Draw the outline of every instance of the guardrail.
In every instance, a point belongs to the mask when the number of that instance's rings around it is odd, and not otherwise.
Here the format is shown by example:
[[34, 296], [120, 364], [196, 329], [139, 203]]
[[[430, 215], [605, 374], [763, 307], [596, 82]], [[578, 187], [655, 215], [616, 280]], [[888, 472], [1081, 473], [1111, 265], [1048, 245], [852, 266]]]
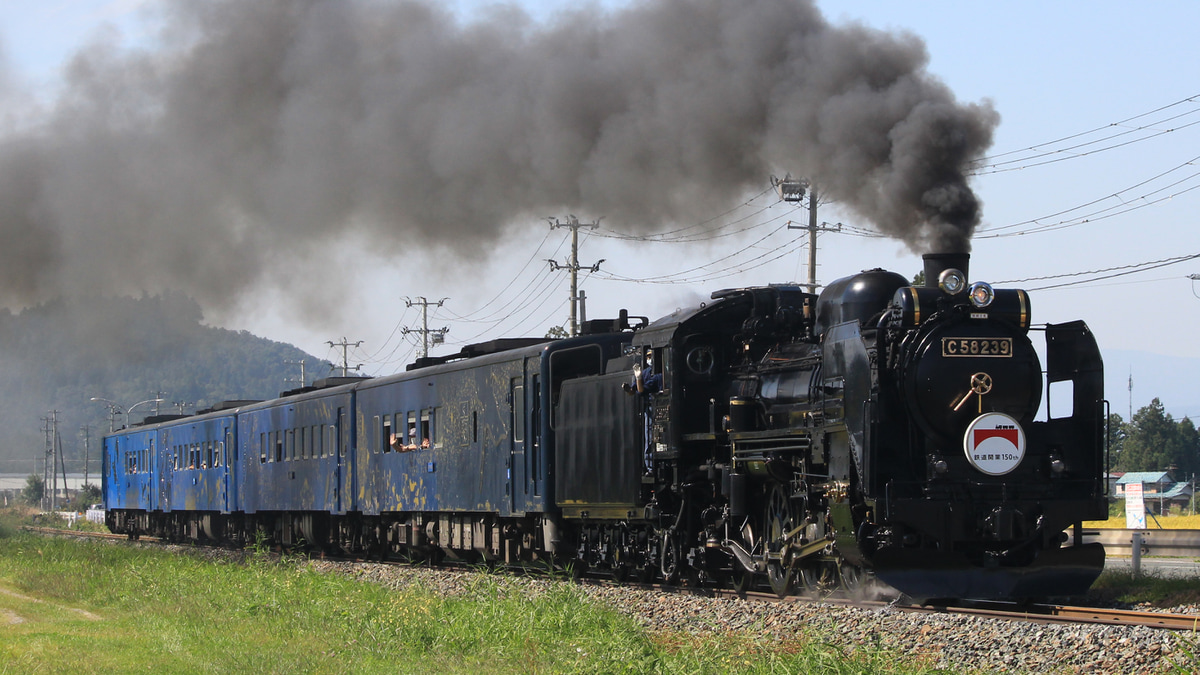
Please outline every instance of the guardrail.
[[[1084, 529], [1083, 534], [1084, 544], [1097, 542], [1103, 544], [1108, 555], [1132, 557], [1134, 536], [1140, 533], [1141, 545], [1140, 556], [1165, 557], [1200, 557], [1200, 530], [1117, 529]], [[1073, 540], [1073, 530], [1069, 530], [1071, 537], [1069, 541]]]

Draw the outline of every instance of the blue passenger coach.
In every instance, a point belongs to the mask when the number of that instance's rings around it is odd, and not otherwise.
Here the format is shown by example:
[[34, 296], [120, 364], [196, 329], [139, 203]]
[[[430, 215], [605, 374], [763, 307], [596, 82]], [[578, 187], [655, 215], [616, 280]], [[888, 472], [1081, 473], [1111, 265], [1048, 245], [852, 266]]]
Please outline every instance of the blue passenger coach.
[[132, 535], [151, 534], [171, 539], [211, 540], [243, 544], [254, 541], [383, 554], [404, 550], [414, 556], [468, 556], [515, 561], [554, 552], [560, 518], [554, 497], [555, 405], [566, 380], [602, 375], [613, 361], [628, 366], [626, 352], [632, 336], [625, 318], [592, 323], [603, 330], [574, 339], [513, 338], [472, 345], [451, 356], [420, 359], [405, 372], [382, 378], [330, 378], [270, 401], [236, 401], [195, 416], [160, 420], [116, 432], [106, 438], [105, 494], [110, 529]]

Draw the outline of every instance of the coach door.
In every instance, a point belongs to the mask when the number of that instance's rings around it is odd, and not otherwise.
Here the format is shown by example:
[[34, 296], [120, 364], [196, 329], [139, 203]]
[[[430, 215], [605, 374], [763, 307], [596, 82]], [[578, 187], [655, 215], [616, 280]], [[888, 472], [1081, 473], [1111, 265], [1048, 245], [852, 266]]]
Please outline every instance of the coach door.
[[175, 468], [171, 440], [171, 431], [162, 431], [160, 448], [164, 454], [163, 460], [159, 465], [161, 469], [158, 473], [159, 487], [159, 503], [161, 511], [171, 511], [173, 507], [172, 500], [172, 488]]
[[336, 445], [336, 469], [338, 476], [338, 485], [335, 505], [336, 513], [343, 513], [354, 508], [352, 501], [353, 491], [354, 468], [348, 464], [347, 449], [350, 443], [349, 435], [350, 431], [346, 422], [345, 408], [339, 407], [337, 411], [336, 423], [332, 429]]
[[525, 432], [526, 426], [525, 403], [525, 388], [521, 377], [511, 379], [510, 397], [511, 405], [510, 431], [511, 449], [507, 464], [508, 485], [506, 489], [510, 499], [510, 509], [515, 512], [523, 512], [525, 508]]
[[236, 447], [233, 432], [228, 426], [223, 429], [223, 442], [218, 451], [218, 456], [223, 470], [221, 474], [220, 484], [222, 493], [220, 501], [224, 514], [235, 510], [230, 502], [231, 490], [234, 484], [233, 472], [237, 469]]

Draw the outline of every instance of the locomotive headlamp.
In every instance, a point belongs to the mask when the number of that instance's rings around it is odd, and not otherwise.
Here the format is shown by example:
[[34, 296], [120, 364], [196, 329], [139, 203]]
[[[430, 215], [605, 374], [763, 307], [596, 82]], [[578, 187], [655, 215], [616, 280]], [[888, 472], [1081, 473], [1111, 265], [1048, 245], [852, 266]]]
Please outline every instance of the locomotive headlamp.
[[1052, 454], [1050, 458], [1050, 467], [1054, 474], [1060, 474], [1066, 469], [1065, 464], [1057, 454]]
[[938, 286], [942, 291], [950, 295], [956, 295], [962, 292], [966, 286], [966, 278], [964, 273], [957, 269], [951, 268], [945, 270], [939, 275]]
[[929, 467], [937, 474], [945, 474], [949, 469], [949, 465], [941, 455], [931, 455], [928, 457]]
[[995, 294], [990, 285], [984, 282], [977, 282], [971, 285], [969, 296], [972, 304], [978, 308], [983, 308], [989, 306], [994, 299]]

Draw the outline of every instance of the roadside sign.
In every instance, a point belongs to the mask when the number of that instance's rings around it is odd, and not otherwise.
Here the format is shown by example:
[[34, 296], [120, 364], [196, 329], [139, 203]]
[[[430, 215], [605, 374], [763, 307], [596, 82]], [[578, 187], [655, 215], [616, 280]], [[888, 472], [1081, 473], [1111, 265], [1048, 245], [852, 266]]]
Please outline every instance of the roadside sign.
[[1142, 483], [1130, 483], [1125, 485], [1126, 513], [1126, 529], [1143, 529], [1146, 527], [1145, 520], [1145, 509]]

